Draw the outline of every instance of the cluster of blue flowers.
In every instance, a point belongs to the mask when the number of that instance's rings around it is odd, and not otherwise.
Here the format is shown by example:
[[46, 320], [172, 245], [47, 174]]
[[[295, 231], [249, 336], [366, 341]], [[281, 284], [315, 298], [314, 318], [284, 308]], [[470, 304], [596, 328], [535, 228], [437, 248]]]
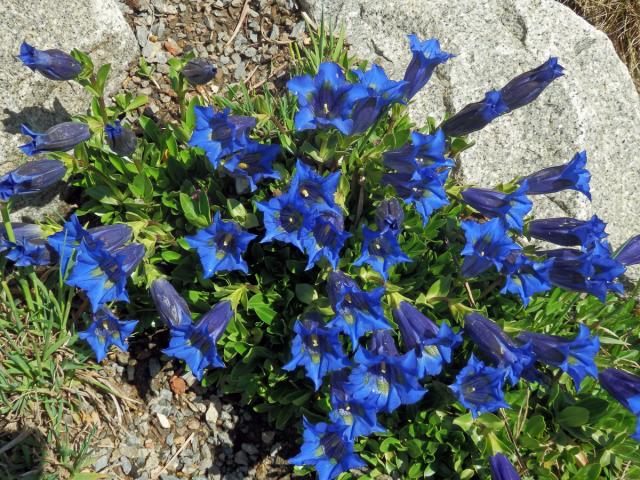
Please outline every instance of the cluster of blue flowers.
[[[383, 309], [386, 286], [364, 291], [350, 275], [340, 270], [341, 251], [352, 234], [345, 230], [343, 207], [335, 200], [341, 172], [323, 174], [299, 159], [287, 190], [254, 206], [263, 214], [264, 235], [260, 243], [277, 241], [294, 246], [307, 256], [307, 270], [324, 262], [331, 267], [326, 290], [334, 313], [330, 320], [317, 311], [306, 312], [295, 322], [290, 361], [283, 368], [290, 371], [302, 366], [316, 390], [328, 384], [331, 406], [328, 421], [312, 424], [304, 419], [304, 439], [300, 454], [289, 460], [296, 465], [314, 465], [321, 480], [333, 479], [344, 471], [366, 465], [353, 449], [356, 438], [384, 431], [377, 416], [420, 401], [427, 392], [421, 381], [441, 373], [465, 334], [478, 349], [478, 358], [473, 353], [449, 389], [473, 416], [509, 407], [504, 397], [505, 382], [514, 386], [522, 379], [545, 384], [548, 380], [539, 365], [559, 368], [570, 375], [577, 390], [586, 376], [599, 378], [603, 387], [639, 418], [635, 439], [640, 437], [640, 376], [611, 369], [598, 373], [594, 360], [600, 343], [583, 324], [574, 340], [530, 331], [511, 337], [494, 322], [475, 312], [466, 315], [463, 332], [454, 332], [444, 321], [438, 326], [408, 301], [388, 294], [397, 336]], [[629, 265], [640, 264], [640, 235], [631, 239], [614, 255], [606, 240], [605, 225], [597, 216], [588, 221], [562, 217], [524, 222], [533, 205], [528, 196], [574, 189], [590, 198], [586, 154], [581, 151], [568, 164], [544, 169], [518, 181], [511, 192], [470, 187], [462, 192], [463, 201], [484, 219], [460, 222], [466, 238], [461, 269], [465, 277], [476, 277], [493, 268], [507, 279], [501, 291], [519, 295], [526, 306], [533, 295], [557, 286], [594, 295], [604, 301], [607, 291], [622, 292], [618, 279]], [[533, 101], [564, 70], [553, 57], [539, 67], [521, 75], [444, 121], [432, 135], [412, 132], [408, 143], [383, 154], [383, 184], [392, 186], [398, 198], [376, 200], [375, 229], [362, 225], [362, 251], [353, 266], [369, 265], [386, 282], [393, 266], [412, 261], [400, 246], [404, 215], [402, 202], [413, 207], [426, 225], [433, 212], [450, 203], [444, 187], [454, 162], [446, 156], [448, 138], [480, 130], [496, 118]], [[0, 233], [0, 250], [18, 266], [59, 264], [63, 281], [86, 292], [93, 314], [93, 323], [79, 336], [89, 342], [101, 362], [111, 344], [125, 350], [136, 320], [120, 321], [107, 304], [128, 299], [126, 283], [146, 252], [141, 244], [131, 243], [132, 231], [126, 224], [86, 229], [74, 214], [60, 232], [45, 238], [39, 226], [7, 223]], [[380, 66], [345, 73], [336, 63], [321, 63], [317, 74], [294, 77], [287, 86], [299, 103], [294, 123], [297, 131], [334, 128], [344, 136], [358, 135], [376, 126], [394, 104], [407, 104], [428, 81], [436, 67], [451, 58], [434, 39], [422, 41], [410, 34], [411, 61], [402, 80], [390, 80]], [[279, 144], [263, 144], [250, 137], [257, 119], [195, 106], [196, 124], [188, 145], [202, 150], [213, 168], [234, 180], [237, 192], [255, 191], [262, 180], [282, 178], [272, 164], [281, 152]], [[171, 337], [165, 354], [184, 360], [199, 380], [207, 368], [224, 366], [215, 346], [233, 315], [230, 301], [219, 302], [196, 322], [184, 300], [166, 279], [154, 280], [150, 293]], [[200, 258], [204, 279], [229, 270], [249, 274], [250, 267], [243, 256], [256, 235], [216, 213], [211, 225], [184, 239]], [[0, 203], [4, 208], [13, 196], [38, 192], [60, 181], [67, 171], [58, 160], [35, 160], [0, 178]], [[66, 121], [42, 133], [22, 129], [33, 140], [20, 148], [28, 155], [69, 150], [92, 136], [86, 124]], [[28, 67], [53, 80], [70, 80], [80, 74], [81, 66], [73, 57], [57, 50], [40, 51], [24, 43], [19, 56]], [[118, 121], [104, 127], [104, 141], [116, 155], [129, 156], [136, 150], [136, 135]], [[215, 67], [196, 58], [185, 66], [182, 73], [193, 86], [204, 83], [215, 77]], [[511, 235], [516, 233], [562, 246], [527, 256]], [[518, 480], [518, 473], [500, 453], [490, 459], [493, 479]]]

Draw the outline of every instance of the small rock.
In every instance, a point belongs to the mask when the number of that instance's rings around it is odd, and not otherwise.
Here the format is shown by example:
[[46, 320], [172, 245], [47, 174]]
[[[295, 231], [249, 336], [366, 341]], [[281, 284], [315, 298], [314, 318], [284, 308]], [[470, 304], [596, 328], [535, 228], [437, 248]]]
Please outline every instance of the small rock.
[[147, 471], [151, 471], [158, 467], [160, 463], [159, 460], [158, 454], [154, 451], [152, 451], [149, 455], [149, 456], [145, 464], [145, 468]]
[[306, 26], [305, 21], [301, 21], [294, 25], [294, 26], [290, 35], [291, 38], [294, 38], [299, 40], [303, 38]]
[[169, 38], [164, 42], [164, 46], [167, 51], [173, 56], [177, 56], [181, 54], [183, 50], [176, 42], [176, 41], [171, 38]]
[[262, 442], [268, 445], [272, 444], [275, 436], [275, 431], [264, 431], [266, 432], [262, 432], [261, 436]]
[[257, 455], [259, 452], [255, 445], [247, 443], [242, 443], [241, 445], [241, 449], [247, 453], [248, 455], [253, 456]]
[[243, 465], [245, 466], [249, 464], [249, 460], [246, 453], [244, 451], [240, 450], [234, 456], [234, 461], [239, 465]]
[[217, 427], [217, 422], [220, 414], [216, 407], [215, 402], [211, 402], [205, 414], [205, 420], [208, 426], [214, 431]]
[[244, 48], [243, 55], [248, 58], [253, 58], [256, 54], [257, 52], [255, 48], [253, 47], [249, 47], [245, 49]]
[[164, 414], [158, 413], [157, 412], [157, 417], [161, 427], [166, 429], [170, 428], [170, 423], [168, 419]]
[[100, 457], [94, 464], [94, 469], [98, 472], [102, 470], [107, 467], [109, 460], [109, 456], [111, 455], [107, 455]]
[[141, 48], [144, 48], [148, 42], [149, 31], [145, 26], [141, 25], [137, 25], [136, 28], [136, 38]]
[[200, 422], [199, 421], [195, 419], [191, 419], [187, 424], [187, 428], [191, 430], [199, 430], [200, 426]]
[[131, 462], [129, 460], [126, 456], [122, 456], [120, 459], [120, 466], [124, 474], [127, 475], [129, 474], [132, 468]]

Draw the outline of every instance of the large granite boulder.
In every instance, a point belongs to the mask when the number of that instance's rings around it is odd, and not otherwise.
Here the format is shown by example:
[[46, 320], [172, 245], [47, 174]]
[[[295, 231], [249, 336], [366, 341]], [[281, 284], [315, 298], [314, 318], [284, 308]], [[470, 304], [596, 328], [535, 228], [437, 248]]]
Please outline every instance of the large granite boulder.
[[570, 160], [575, 152], [586, 148], [592, 177], [593, 203], [576, 193], [566, 192], [535, 198], [534, 214], [538, 217], [569, 215], [587, 219], [594, 211], [607, 222], [612, 244], [616, 248], [631, 235], [640, 232], [640, 199], [636, 193], [640, 184], [640, 100], [627, 69], [617, 56], [608, 38], [566, 7], [553, 0], [385, 0], [302, 0], [303, 8], [318, 19], [324, 14], [325, 21], [344, 23], [352, 54], [380, 63], [394, 79], [401, 78], [411, 57], [405, 34], [415, 33], [422, 38], [438, 37], [444, 50], [458, 55], [438, 70], [410, 107], [412, 119], [420, 123], [429, 115], [441, 120], [445, 113], [453, 113], [469, 102], [482, 99], [485, 91], [501, 87], [513, 76], [541, 64], [550, 56], [558, 56], [567, 75], [555, 81], [536, 102], [497, 120], [485, 129], [469, 136], [477, 144], [461, 156], [462, 177], [468, 183], [489, 187], [506, 180]]
[[[36, 130], [44, 130], [58, 122], [68, 120], [70, 115], [82, 113], [87, 109], [89, 97], [77, 83], [51, 81], [25, 67], [15, 57], [23, 40], [40, 49], [57, 48], [67, 52], [77, 48], [90, 54], [95, 64], [112, 63], [112, 74], [106, 90], [110, 92], [118, 89], [125, 77], [127, 66], [139, 57], [139, 50], [134, 34], [124, 19], [115, 0], [78, 0], [70, 1], [48, 0], [3, 0], [0, 12], [0, 44], [4, 47], [0, 51], [0, 89], [2, 96], [0, 103], [0, 174], [10, 170], [28, 159], [16, 148], [28, 140], [19, 133], [21, 123], [28, 123]], [[40, 203], [49, 202], [49, 197]]]

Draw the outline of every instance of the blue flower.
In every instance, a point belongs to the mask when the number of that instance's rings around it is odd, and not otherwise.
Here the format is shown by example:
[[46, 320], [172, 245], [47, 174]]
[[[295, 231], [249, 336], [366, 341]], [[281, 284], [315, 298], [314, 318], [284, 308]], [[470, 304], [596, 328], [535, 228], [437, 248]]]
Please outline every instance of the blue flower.
[[191, 85], [203, 85], [214, 79], [218, 69], [210, 62], [203, 58], [196, 58], [191, 60], [182, 68], [181, 73]]
[[557, 78], [563, 75], [564, 68], [558, 64], [558, 59], [555, 57], [550, 57], [545, 63], [532, 70], [522, 73], [514, 78], [501, 89], [502, 98], [504, 102], [510, 110], [516, 109], [528, 104], [535, 100], [550, 83]]
[[608, 368], [599, 373], [599, 380], [602, 387], [628, 410], [636, 416], [636, 432], [630, 437], [640, 442], [640, 376], [635, 375], [624, 371], [611, 368]]
[[255, 205], [264, 215], [264, 224], [266, 231], [261, 243], [270, 242], [276, 240], [294, 245], [304, 253], [304, 248], [303, 241], [311, 231], [313, 227], [313, 216], [307, 214], [306, 210], [302, 201], [290, 190], [282, 195], [272, 198], [266, 202], [256, 202]]
[[204, 272], [204, 278], [210, 278], [217, 272], [239, 270], [248, 275], [248, 265], [242, 258], [242, 254], [246, 251], [248, 244], [257, 236], [243, 230], [237, 222], [221, 220], [220, 213], [216, 212], [213, 223], [208, 227], [198, 230], [196, 235], [184, 237], [190, 247], [196, 249], [201, 261]]
[[[170, 340], [168, 348], [161, 350], [165, 354], [180, 359], [186, 362], [190, 369], [198, 380], [202, 379], [206, 367], [224, 367], [224, 363], [217, 353], [216, 344], [219, 338], [226, 328], [233, 314], [230, 301], [224, 301], [218, 303], [195, 324], [190, 322], [170, 327]], [[159, 310], [164, 307], [156, 305]]]
[[504, 227], [501, 223], [499, 219], [493, 219], [484, 223], [479, 223], [472, 221], [465, 221], [461, 222], [461, 227], [465, 233], [466, 243], [461, 253], [465, 258], [462, 267], [462, 272], [465, 277], [472, 277], [477, 276], [492, 266], [494, 266], [501, 271], [506, 258], [513, 252], [521, 250], [521, 247], [516, 244], [508, 235]]
[[465, 315], [464, 330], [485, 357], [492, 361], [498, 368], [502, 370], [511, 384], [515, 386], [524, 372], [531, 368], [535, 360], [531, 344], [520, 345], [503, 331], [496, 323], [475, 312]]
[[424, 87], [429, 80], [435, 68], [454, 56], [441, 50], [438, 40], [434, 39], [430, 39], [422, 41], [414, 34], [409, 34], [410, 49], [413, 55], [411, 60], [405, 72], [404, 79], [407, 84], [405, 90], [405, 94], [408, 99], [413, 98], [418, 91]]
[[20, 48], [20, 53], [18, 57], [25, 65], [33, 71], [38, 71], [48, 79], [62, 81], [74, 79], [82, 70], [82, 65], [70, 55], [58, 49], [38, 50], [24, 41]]
[[61, 231], [49, 236], [47, 239], [48, 244], [56, 251], [60, 259], [60, 270], [63, 276], [66, 274], [69, 263], [83, 240], [91, 248], [101, 247], [109, 251], [112, 251], [122, 246], [131, 239], [132, 231], [129, 226], [122, 224], [116, 224], [86, 229], [83, 227], [74, 213], [64, 225]]
[[492, 480], [521, 480], [516, 470], [506, 457], [503, 454], [499, 453], [489, 458], [490, 466], [491, 470]]
[[528, 182], [529, 189], [527, 193], [531, 195], [554, 193], [567, 189], [572, 189], [581, 192], [591, 201], [591, 196], [589, 186], [591, 176], [589, 172], [586, 168], [587, 156], [585, 150], [576, 154], [568, 164], [546, 168], [530, 175], [525, 178]]
[[69, 276], [66, 281], [67, 285], [74, 286], [84, 291], [91, 302], [93, 312], [97, 311], [104, 303], [119, 300], [128, 302], [129, 298], [126, 289], [127, 279], [144, 256], [145, 252], [144, 246], [140, 244], [131, 244], [109, 251], [99, 245], [90, 245], [84, 241], [80, 245], [77, 252], [74, 265]]
[[393, 81], [388, 78], [382, 67], [374, 64], [368, 71], [364, 72], [357, 69], [351, 71], [358, 79], [358, 83], [367, 89], [368, 96], [355, 101], [351, 113], [351, 117], [353, 124], [349, 133], [351, 135], [364, 132], [373, 125], [385, 107], [393, 103], [401, 102], [402, 100], [406, 82], [402, 81]]
[[586, 221], [566, 217], [542, 219], [529, 221], [528, 232], [531, 237], [564, 246], [580, 246], [587, 250], [600, 240], [604, 239], [607, 235], [605, 232], [606, 224], [595, 215], [590, 220]]
[[150, 292], [154, 303], [163, 322], [171, 328], [179, 327], [183, 328], [192, 323], [192, 315], [184, 299], [178, 293], [172, 285], [165, 278], [160, 278], [153, 281], [151, 285]]
[[447, 136], [462, 136], [474, 132], [483, 128], [508, 110], [507, 104], [505, 104], [499, 91], [490, 91], [485, 94], [485, 99], [481, 101], [469, 104], [457, 113], [443, 122], [440, 127]]
[[553, 259], [549, 259], [542, 261], [535, 261], [520, 252], [512, 252], [504, 261], [502, 272], [506, 277], [506, 281], [504, 287], [499, 292], [516, 294], [520, 296], [524, 306], [528, 305], [531, 298], [534, 294], [549, 291], [552, 287], [549, 276], [549, 273], [553, 263]]
[[452, 331], [445, 321], [439, 327], [417, 309], [406, 301], [402, 301], [392, 311], [394, 319], [398, 326], [404, 343], [407, 348], [415, 350], [417, 356], [418, 370], [418, 377], [422, 378], [426, 375], [436, 375], [441, 372], [443, 364], [451, 362], [452, 352], [456, 347], [462, 343], [462, 336]]
[[113, 152], [121, 156], [129, 156], [135, 151], [137, 143], [137, 138], [133, 131], [129, 128], [122, 126], [119, 120], [117, 120], [112, 124], [107, 124], [104, 128], [107, 143]]
[[263, 144], [250, 140], [246, 140], [244, 146], [228, 160], [223, 163], [224, 168], [241, 184], [236, 183], [236, 187], [239, 192], [246, 190], [245, 182], [251, 192], [255, 191], [257, 187], [257, 183], [266, 178], [276, 179], [280, 179], [280, 174], [273, 169], [273, 163], [280, 153], [280, 146], [276, 144]]
[[352, 264], [355, 266], [360, 266], [367, 263], [386, 280], [391, 267], [400, 263], [408, 263], [413, 261], [402, 251], [398, 243], [397, 235], [390, 231], [381, 232], [372, 230], [363, 225], [363, 242], [361, 256]]
[[123, 351], [127, 351], [128, 347], [126, 340], [132, 333], [138, 322], [137, 320], [121, 321], [107, 308], [103, 306], [93, 314], [93, 320], [87, 330], [78, 332], [78, 337], [88, 342], [95, 354], [98, 362], [101, 362], [105, 357], [111, 345], [115, 345]]
[[389, 231], [396, 235], [400, 233], [404, 219], [404, 211], [402, 206], [396, 198], [382, 200], [375, 210], [375, 221], [379, 232]]
[[289, 191], [308, 209], [324, 210], [328, 208], [338, 211], [334, 198], [340, 178], [340, 172], [335, 172], [326, 176], [319, 175], [314, 169], [298, 159], [296, 163], [296, 171], [291, 181]]
[[367, 88], [361, 85], [348, 83], [340, 66], [332, 62], [325, 62], [320, 64], [317, 75], [313, 77], [306, 75], [295, 77], [287, 82], [288, 89], [297, 97], [299, 109], [295, 116], [295, 127], [298, 131], [310, 129], [336, 127], [344, 136], [352, 133], [354, 123], [352, 118], [350, 118], [355, 102], [369, 96]]
[[615, 257], [615, 260], [625, 266], [629, 266], [633, 265], [640, 264], [640, 235], [631, 238], [620, 248]]
[[304, 442], [298, 455], [289, 459], [290, 463], [294, 465], [307, 465], [315, 467], [318, 474], [318, 480], [333, 480], [343, 472], [356, 468], [365, 467], [366, 463], [354, 452], [353, 441], [346, 436], [347, 427], [341, 424], [329, 423], [322, 423], [312, 424], [303, 416], [304, 431], [303, 436]]
[[445, 167], [450, 167], [454, 165], [453, 161], [445, 157], [446, 147], [446, 139], [443, 130], [439, 129], [431, 135], [427, 135], [416, 132], [411, 132], [411, 141], [398, 149], [383, 153], [384, 166], [402, 173], [414, 174], [417, 171], [426, 167], [431, 167], [434, 169]]
[[52, 186], [62, 179], [66, 173], [66, 169], [63, 163], [57, 160], [45, 159], [43, 160], [37, 160], [26, 163], [0, 177], [0, 202], [7, 202], [13, 195], [23, 195], [37, 193]]
[[379, 329], [387, 329], [391, 327], [385, 319], [381, 303], [381, 298], [384, 293], [384, 288], [379, 288], [370, 292], [362, 291], [354, 280], [340, 271], [333, 271], [329, 273], [327, 283], [329, 299], [336, 316], [329, 325], [338, 328], [350, 337], [353, 351], [357, 349], [359, 338], [371, 331]]
[[447, 177], [449, 173], [449, 169], [438, 171], [430, 167], [426, 167], [418, 170], [413, 173], [401, 173], [403, 172], [383, 174], [382, 183], [393, 186], [399, 197], [403, 199], [406, 204], [413, 204], [418, 212], [422, 217], [425, 227], [432, 213], [436, 210], [449, 204], [448, 200], [444, 187]]
[[594, 359], [599, 349], [599, 337], [591, 336], [588, 328], [581, 324], [579, 328], [579, 332], [575, 339], [571, 340], [560, 336], [542, 334], [531, 332], [523, 332], [518, 335], [517, 339], [533, 346], [533, 351], [537, 360], [543, 363], [557, 367], [568, 373], [574, 381], [575, 386], [578, 391], [583, 380], [587, 375], [597, 378], [598, 372]]
[[329, 418], [334, 422], [346, 426], [345, 435], [349, 440], [355, 440], [357, 437], [370, 435], [371, 433], [384, 432], [385, 430], [378, 422], [376, 417], [377, 411], [374, 407], [368, 404], [355, 400], [349, 392], [348, 381], [348, 374], [346, 370], [335, 372], [331, 374], [330, 381], [331, 388], [330, 395], [331, 405], [332, 409], [329, 414]]
[[402, 356], [398, 353], [395, 343], [388, 330], [377, 330], [371, 338], [368, 349], [360, 348], [356, 351], [355, 356], [357, 366], [353, 368], [350, 375], [347, 389], [354, 399], [379, 411], [392, 412], [402, 404], [412, 404], [417, 402], [428, 392], [418, 382], [418, 366], [415, 351], [412, 350]]
[[527, 196], [527, 183], [525, 179], [521, 184], [518, 189], [513, 192], [508, 194], [494, 190], [475, 188], [468, 188], [462, 192], [462, 197], [467, 204], [485, 216], [492, 218], [499, 218], [506, 228], [521, 232], [523, 228], [523, 218], [532, 210], [532, 203]]
[[196, 119], [195, 128], [189, 141], [189, 145], [203, 149], [214, 168], [218, 168], [221, 158], [236, 152], [244, 147], [248, 131], [256, 126], [256, 119], [252, 117], [231, 115], [228, 108], [220, 112], [214, 112], [213, 107], [196, 106], [194, 111]]
[[314, 224], [310, 232], [303, 240], [304, 248], [308, 256], [307, 271], [311, 268], [324, 257], [334, 269], [338, 268], [340, 257], [340, 252], [343, 247], [346, 240], [353, 235], [344, 231], [344, 221], [342, 215], [336, 213], [333, 211], [329, 210], [321, 213], [315, 216]]
[[281, 368], [288, 371], [293, 371], [299, 366], [304, 366], [308, 378], [312, 380], [317, 391], [321, 385], [323, 378], [327, 373], [347, 367], [351, 364], [343, 352], [338, 330], [331, 326], [324, 323], [320, 315], [316, 313], [309, 313], [301, 320], [296, 321], [293, 330], [296, 334], [292, 342], [291, 349], [292, 359]]
[[481, 413], [493, 412], [501, 408], [510, 408], [504, 398], [503, 388], [505, 376], [504, 370], [487, 366], [472, 354], [467, 364], [459, 373], [454, 384], [449, 387], [456, 396], [459, 402], [466, 408], [470, 410], [473, 418], [477, 418]]
[[77, 145], [89, 139], [91, 135], [89, 128], [86, 124], [74, 122], [63, 122], [52, 127], [43, 133], [34, 132], [25, 125], [21, 125], [21, 130], [24, 135], [30, 136], [33, 139], [28, 143], [19, 147], [22, 152], [29, 156], [33, 156], [40, 153], [47, 152], [65, 152], [72, 149]]
[[15, 238], [15, 242], [9, 241], [5, 227], [0, 225], [0, 252], [5, 252], [6, 258], [14, 262], [16, 266], [20, 267], [42, 265], [50, 265], [54, 263], [55, 259], [53, 250], [49, 246], [43, 237], [43, 233], [38, 225], [33, 224], [15, 223], [11, 223], [12, 230]]

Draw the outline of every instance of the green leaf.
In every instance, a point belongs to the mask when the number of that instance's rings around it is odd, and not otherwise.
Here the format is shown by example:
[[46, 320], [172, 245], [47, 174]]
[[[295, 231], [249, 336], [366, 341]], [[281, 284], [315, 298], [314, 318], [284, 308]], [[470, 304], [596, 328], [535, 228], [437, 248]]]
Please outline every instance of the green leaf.
[[191, 197], [183, 192], [180, 192], [179, 196], [180, 204], [183, 213], [186, 220], [193, 225], [199, 228], [206, 228], [209, 224], [207, 218], [197, 214], [195, 208], [194, 203]]
[[148, 103], [148, 97], [145, 95], [141, 95], [136, 97], [123, 109], [128, 112], [136, 109]]
[[302, 283], [298, 283], [295, 288], [296, 296], [300, 302], [307, 304], [311, 304], [313, 301], [318, 299], [318, 294], [312, 285]]
[[106, 83], [109, 73], [111, 69], [111, 64], [105, 64], [100, 67], [96, 75], [96, 80], [94, 85], [96, 90], [99, 94], [98, 96], [103, 96]]
[[277, 315], [277, 312], [270, 307], [267, 303], [263, 294], [257, 294], [252, 296], [249, 300], [248, 304], [248, 308], [254, 310], [257, 316], [264, 322], [270, 325], [273, 320]]
[[557, 420], [560, 425], [564, 427], [577, 427], [581, 426], [585, 424], [589, 421], [589, 411], [585, 408], [574, 406], [569, 406], [562, 410], [557, 416]]

